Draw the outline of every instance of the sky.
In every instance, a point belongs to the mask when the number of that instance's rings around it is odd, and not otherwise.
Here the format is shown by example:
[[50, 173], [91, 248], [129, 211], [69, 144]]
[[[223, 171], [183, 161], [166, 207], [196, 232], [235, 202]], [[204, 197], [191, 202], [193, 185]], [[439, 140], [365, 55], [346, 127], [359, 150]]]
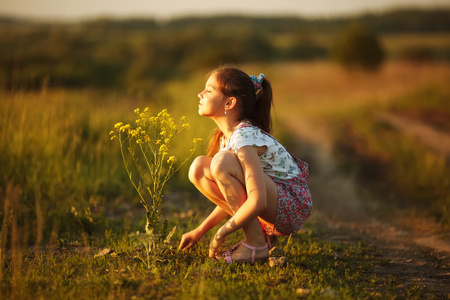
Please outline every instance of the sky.
[[436, 7], [445, 7], [450, 8], [450, 0], [256, 0], [225, 0], [164, 0], [160, 1], [150, 0], [0, 0], [0, 15], [12, 16], [46, 20], [65, 20], [74, 21], [90, 19], [101, 17], [121, 18], [142, 17], [149, 17], [157, 19], [167, 19], [185, 16], [199, 16], [219, 14], [262, 15], [267, 16], [284, 15], [308, 17], [330, 17], [344, 15], [352, 15], [364, 12], [382, 12], [394, 8], [417, 7], [421, 8]]

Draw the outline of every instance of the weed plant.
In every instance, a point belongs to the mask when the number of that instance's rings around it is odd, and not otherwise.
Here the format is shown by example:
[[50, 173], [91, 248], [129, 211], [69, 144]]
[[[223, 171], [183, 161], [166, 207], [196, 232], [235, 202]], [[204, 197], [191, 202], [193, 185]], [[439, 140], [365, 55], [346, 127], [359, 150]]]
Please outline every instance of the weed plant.
[[[175, 124], [174, 119], [168, 114], [165, 108], [156, 116], [150, 116], [148, 107], [141, 113], [138, 108], [134, 112], [140, 116], [136, 121], [136, 125], [124, 124], [121, 121], [114, 126], [115, 130], [110, 132], [111, 140], [117, 140], [118, 142], [123, 162], [129, 178], [140, 198], [140, 201], [146, 210], [147, 214], [147, 221], [145, 229], [147, 233], [156, 229], [159, 222], [160, 214], [160, 208], [162, 200], [164, 186], [167, 182], [194, 153], [196, 148], [190, 149], [190, 153], [177, 167], [177, 157], [172, 155], [166, 159], [169, 154], [172, 141], [175, 137], [181, 134], [190, 126], [186, 121], [186, 116], [182, 117], [179, 125]], [[197, 145], [203, 141], [200, 139], [194, 139], [194, 144]]]
[[176, 164], [178, 158], [173, 155], [169, 156], [173, 140], [190, 127], [184, 115], [177, 124], [165, 108], [153, 117], [148, 106], [142, 112], [138, 108], [133, 111], [139, 116], [133, 125], [120, 122], [115, 124], [114, 129], [110, 132], [111, 140], [117, 140], [125, 168], [132, 184], [139, 196], [141, 203], [146, 211], [146, 218], [145, 233], [141, 234], [138, 232], [132, 236], [145, 247], [147, 256], [147, 266], [151, 255], [165, 243], [168, 243], [176, 228], [176, 226], [167, 234], [167, 220], [161, 221], [163, 190], [166, 183], [190, 158], [194, 153], [198, 145], [203, 141], [200, 137], [193, 140], [194, 146], [185, 157], [181, 163]]

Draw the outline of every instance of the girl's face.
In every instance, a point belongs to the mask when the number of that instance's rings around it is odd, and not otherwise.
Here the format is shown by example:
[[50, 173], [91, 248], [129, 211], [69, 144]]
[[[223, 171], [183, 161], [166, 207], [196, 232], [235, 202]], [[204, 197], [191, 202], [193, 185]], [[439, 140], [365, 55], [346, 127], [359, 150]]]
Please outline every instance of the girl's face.
[[202, 116], [213, 117], [217, 117], [223, 115], [225, 111], [225, 105], [227, 98], [218, 88], [218, 84], [217, 83], [215, 73], [209, 77], [206, 83], [205, 88], [202, 92], [198, 94], [199, 100], [200, 98], [199, 104], [199, 108], [198, 113]]

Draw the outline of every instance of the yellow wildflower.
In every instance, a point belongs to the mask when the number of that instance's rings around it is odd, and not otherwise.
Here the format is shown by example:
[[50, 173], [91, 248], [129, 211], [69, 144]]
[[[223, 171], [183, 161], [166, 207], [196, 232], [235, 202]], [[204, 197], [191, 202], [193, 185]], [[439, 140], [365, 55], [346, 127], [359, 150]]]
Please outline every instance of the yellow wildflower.
[[133, 111], [137, 114], [141, 113], [140, 112], [140, 109], [138, 108], [137, 108]]
[[168, 152], [168, 148], [167, 145], [163, 144], [160, 146], [159, 152], [160, 154], [163, 153], [164, 153], [164, 154]]
[[118, 129], [122, 132], [126, 132], [125, 131], [130, 129], [131, 127], [131, 125], [130, 124], [126, 124], [126, 125], [120, 127], [120, 129]]
[[198, 144], [202, 143], [203, 139], [201, 138], [195, 138], [193, 141], [193, 143], [197, 145]]
[[168, 160], [167, 161], [168, 164], [172, 164], [176, 162], [177, 160], [175, 156], [170, 156]]
[[116, 128], [116, 129], [121, 127], [123, 124], [122, 122], [117, 122], [119, 123], [116, 123], [114, 127]]

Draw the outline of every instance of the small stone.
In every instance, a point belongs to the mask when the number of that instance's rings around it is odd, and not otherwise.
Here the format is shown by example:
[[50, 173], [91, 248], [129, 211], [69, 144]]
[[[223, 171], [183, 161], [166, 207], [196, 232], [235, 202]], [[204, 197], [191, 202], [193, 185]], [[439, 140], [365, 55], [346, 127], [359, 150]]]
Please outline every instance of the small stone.
[[288, 260], [287, 257], [269, 257], [268, 262], [269, 260], [269, 266], [271, 267], [275, 267], [284, 266]]
[[321, 290], [320, 294], [323, 296], [330, 298], [338, 298], [339, 296], [339, 295], [334, 289], [330, 288], [325, 288]]
[[101, 250], [98, 254], [94, 255], [94, 258], [100, 257], [113, 254], [115, 251], [109, 248], [105, 248]]
[[283, 256], [285, 255], [285, 251], [282, 249], [277, 247], [273, 247], [271, 250], [270, 248], [269, 255], [274, 256]]
[[302, 288], [298, 288], [297, 287], [296, 292], [299, 296], [304, 297], [309, 296], [307, 295], [311, 294], [311, 290], [310, 289]]

